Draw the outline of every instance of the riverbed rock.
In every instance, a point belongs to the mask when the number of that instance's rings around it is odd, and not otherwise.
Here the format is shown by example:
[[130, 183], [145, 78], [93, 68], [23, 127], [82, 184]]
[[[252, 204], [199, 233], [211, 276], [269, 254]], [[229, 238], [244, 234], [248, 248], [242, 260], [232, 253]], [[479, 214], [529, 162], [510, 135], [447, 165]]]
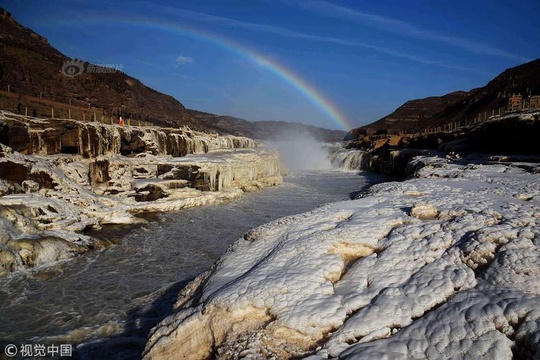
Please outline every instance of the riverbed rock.
[[148, 184], [141, 187], [135, 188], [136, 193], [134, 197], [136, 201], [140, 202], [141, 201], [154, 201], [163, 198], [167, 197], [168, 195], [160, 185], [154, 184]]
[[14, 271], [16, 268], [16, 258], [14, 254], [10, 251], [6, 250], [0, 250], [0, 275], [5, 275], [9, 273]]
[[30, 193], [39, 191], [40, 185], [39, 183], [33, 180], [24, 180], [22, 183], [22, 190], [26, 193]]
[[7, 181], [14, 182], [21, 185], [23, 181], [27, 179], [29, 174], [29, 167], [27, 164], [10, 160], [4, 157], [5, 158], [0, 159], [0, 178]]

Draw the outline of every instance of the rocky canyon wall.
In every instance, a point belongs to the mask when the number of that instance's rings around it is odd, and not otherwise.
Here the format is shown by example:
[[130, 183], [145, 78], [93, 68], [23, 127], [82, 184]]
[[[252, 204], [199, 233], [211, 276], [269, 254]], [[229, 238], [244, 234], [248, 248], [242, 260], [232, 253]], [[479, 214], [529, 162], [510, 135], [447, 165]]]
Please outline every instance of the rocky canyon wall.
[[206, 153], [211, 150], [256, 147], [255, 141], [246, 137], [222, 136], [194, 131], [187, 128], [181, 129], [103, 124], [99, 122], [81, 122], [76, 120], [62, 119], [41, 119], [23, 116], [0, 110], [0, 142], [24, 154], [50, 155], [59, 154], [79, 154], [86, 158], [96, 157], [102, 155], [120, 155], [129, 156], [144, 153], [150, 153], [154, 155], [170, 155], [174, 157], [184, 156], [188, 154], [199, 154]]
[[98, 249], [108, 246], [84, 234], [87, 229], [98, 228], [106, 224], [131, 224], [144, 221], [134, 215], [149, 212], [159, 212], [175, 210], [238, 198], [245, 192], [282, 183], [279, 155], [274, 151], [258, 146], [249, 138], [206, 134], [185, 129], [144, 128], [94, 123], [84, 123], [68, 120], [27, 119], [7, 112], [0, 112], [0, 275], [23, 269], [49, 265], [55, 261], [72, 257], [92, 249]]

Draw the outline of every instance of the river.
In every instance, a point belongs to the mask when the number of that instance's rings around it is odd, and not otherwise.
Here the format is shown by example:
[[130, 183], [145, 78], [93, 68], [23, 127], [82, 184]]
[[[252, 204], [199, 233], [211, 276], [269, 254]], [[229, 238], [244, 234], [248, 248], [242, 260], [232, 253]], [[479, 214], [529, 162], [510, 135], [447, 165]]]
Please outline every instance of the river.
[[18, 346], [25, 344], [72, 344], [77, 358], [139, 358], [150, 328], [171, 312], [171, 306], [181, 288], [193, 278], [210, 267], [227, 249], [231, 244], [250, 229], [278, 218], [311, 210], [325, 203], [349, 199], [365, 187], [386, 179], [372, 174], [334, 170], [303, 172], [286, 176], [283, 185], [244, 195], [241, 199], [228, 203], [189, 209], [176, 212], [151, 216], [147, 224], [133, 227], [108, 227], [91, 235], [117, 243], [101, 253], [96, 251], [42, 270], [16, 273], [0, 280], [0, 350], [9, 342]]

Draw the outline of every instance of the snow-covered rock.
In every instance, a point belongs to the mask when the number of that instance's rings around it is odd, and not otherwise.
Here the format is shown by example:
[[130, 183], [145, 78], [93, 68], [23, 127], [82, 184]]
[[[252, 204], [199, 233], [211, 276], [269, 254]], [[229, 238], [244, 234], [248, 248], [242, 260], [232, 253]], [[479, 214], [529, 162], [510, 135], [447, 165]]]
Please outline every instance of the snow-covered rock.
[[[197, 152], [199, 140], [205, 144], [200, 153], [177, 158], [167, 154], [171, 152], [164, 147], [169, 140], [146, 140], [156, 146], [156, 155], [147, 152], [143, 156], [125, 157], [111, 150], [110, 154], [87, 158], [88, 153], [45, 155], [24, 155], [0, 143], [0, 275], [25, 268], [39, 266], [74, 256], [90, 249], [104, 248], [97, 240], [81, 234], [86, 229], [97, 228], [105, 224], [131, 224], [144, 221], [135, 215], [146, 212], [158, 212], [175, 210], [238, 198], [246, 191], [251, 191], [282, 183], [279, 158], [276, 152], [260, 147], [253, 147], [252, 140], [234, 137], [210, 136], [194, 141], [192, 152]], [[145, 134], [160, 136], [158, 130], [150, 131]], [[86, 126], [101, 126], [98, 124], [82, 124]], [[119, 149], [120, 143], [113, 147]]]
[[434, 205], [427, 203], [415, 203], [412, 208], [410, 215], [417, 218], [422, 219], [433, 219], [437, 217], [438, 213], [437, 209]]
[[252, 230], [234, 244], [211, 269], [197, 278], [180, 293], [174, 314], [165, 319], [151, 331], [145, 352], [145, 359], [191, 358], [254, 359], [280, 359], [308, 357], [312, 359], [345, 358], [363, 359], [456, 358], [485, 358], [510, 359], [514, 356], [533, 358], [540, 356], [540, 235], [540, 175], [508, 165], [460, 165], [441, 159], [415, 159], [424, 165], [411, 180], [374, 185], [361, 199], [326, 205], [311, 212], [283, 218]]

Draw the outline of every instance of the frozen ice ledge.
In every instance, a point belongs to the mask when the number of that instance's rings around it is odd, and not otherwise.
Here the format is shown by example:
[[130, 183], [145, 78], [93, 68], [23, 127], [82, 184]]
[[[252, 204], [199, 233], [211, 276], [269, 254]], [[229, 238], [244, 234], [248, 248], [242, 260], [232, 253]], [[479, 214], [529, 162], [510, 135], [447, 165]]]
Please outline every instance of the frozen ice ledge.
[[86, 158], [96, 157], [102, 155], [121, 155], [128, 156], [149, 153], [156, 155], [170, 155], [174, 157], [184, 156], [188, 154], [203, 154], [215, 149], [249, 148], [256, 147], [256, 142], [250, 138], [233, 136], [220, 136], [216, 134], [208, 134], [192, 130], [188, 128], [181, 129], [102, 124], [98, 122], [86, 122], [64, 119], [42, 119], [23, 116], [0, 110], [0, 142], [23, 154], [49, 155], [58, 154], [78, 154]]
[[252, 191], [281, 183], [279, 157], [274, 151], [261, 147], [249, 138], [208, 134], [185, 129], [167, 129], [85, 123], [69, 120], [48, 120], [25, 117], [0, 111], [0, 274], [43, 266], [84, 253], [90, 249], [101, 249], [108, 245], [84, 234], [85, 230], [100, 227], [105, 224], [131, 224], [144, 221], [135, 214], [175, 210], [238, 198], [246, 191]]
[[291, 358], [326, 359], [493, 359], [536, 358], [540, 357], [540, 168], [538, 164], [525, 167], [520, 164], [469, 165], [438, 157], [414, 157], [409, 167], [416, 169], [413, 178], [403, 182], [389, 182], [376, 185], [356, 200], [330, 204], [306, 213], [283, 218], [252, 230], [234, 244], [223, 257], [180, 292], [173, 313], [151, 331], [144, 354], [145, 359], [187, 358], [192, 359], [287, 359]]

